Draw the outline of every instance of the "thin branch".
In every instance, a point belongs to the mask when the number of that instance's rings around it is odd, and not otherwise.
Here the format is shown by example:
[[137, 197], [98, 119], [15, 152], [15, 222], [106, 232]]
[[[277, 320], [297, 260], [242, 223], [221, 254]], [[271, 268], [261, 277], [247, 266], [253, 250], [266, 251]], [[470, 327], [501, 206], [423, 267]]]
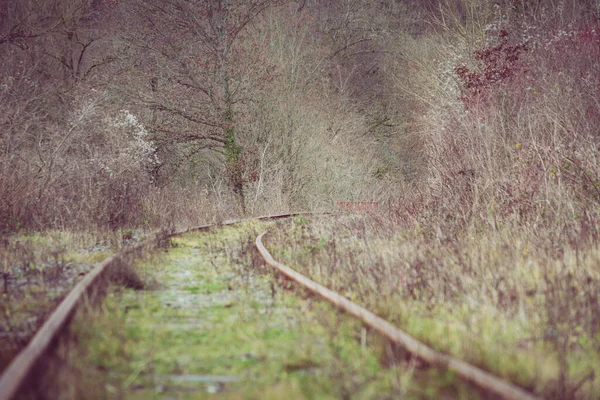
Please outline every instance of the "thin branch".
[[365, 39], [360, 39], [345, 46], [335, 51], [330, 57], [330, 59], [333, 59], [336, 55], [345, 50], [353, 46], [363, 42], [369, 41], [373, 40], [369, 38], [363, 38]]

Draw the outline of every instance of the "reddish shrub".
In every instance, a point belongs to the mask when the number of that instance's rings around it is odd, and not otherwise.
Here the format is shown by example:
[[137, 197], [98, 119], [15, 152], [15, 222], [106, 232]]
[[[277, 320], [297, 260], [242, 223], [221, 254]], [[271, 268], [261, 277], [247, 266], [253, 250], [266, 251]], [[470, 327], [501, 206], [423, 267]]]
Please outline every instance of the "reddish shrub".
[[523, 65], [520, 61], [520, 57], [523, 52], [527, 51], [527, 47], [523, 43], [511, 45], [508, 40], [508, 32], [505, 30], [501, 30], [498, 34], [498, 39], [499, 43], [493, 47], [476, 50], [474, 54], [479, 63], [479, 70], [473, 70], [463, 65], [456, 68], [455, 71], [459, 79], [461, 86], [461, 95], [460, 100], [467, 106], [487, 102], [490, 89], [507, 81], [518, 74], [523, 73], [525, 69]]

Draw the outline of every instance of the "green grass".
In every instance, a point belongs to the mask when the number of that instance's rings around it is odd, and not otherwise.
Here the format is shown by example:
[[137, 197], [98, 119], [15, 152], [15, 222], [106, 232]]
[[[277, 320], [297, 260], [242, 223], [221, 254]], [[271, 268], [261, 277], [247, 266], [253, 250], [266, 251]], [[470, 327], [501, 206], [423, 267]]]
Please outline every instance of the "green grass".
[[[75, 324], [76, 350], [70, 353], [71, 363], [88, 379], [87, 386], [94, 386], [109, 397], [137, 399], [178, 397], [183, 398], [282, 399], [328, 399], [349, 398], [362, 399], [407, 398], [434, 399], [446, 395], [456, 398], [477, 398], [477, 393], [447, 372], [422, 368], [398, 355], [385, 340], [366, 330], [355, 320], [338, 312], [329, 305], [301, 292], [282, 289], [270, 271], [258, 265], [252, 266], [248, 238], [253, 237], [256, 223], [237, 228], [227, 228], [209, 233], [192, 234], [173, 240], [177, 247], [139, 264], [139, 270], [161, 284], [158, 289], [145, 291], [113, 290], [104, 302], [101, 313], [87, 316]], [[215, 376], [235, 377], [236, 382], [216, 383], [191, 382]], [[85, 398], [85, 390], [77, 393]]]

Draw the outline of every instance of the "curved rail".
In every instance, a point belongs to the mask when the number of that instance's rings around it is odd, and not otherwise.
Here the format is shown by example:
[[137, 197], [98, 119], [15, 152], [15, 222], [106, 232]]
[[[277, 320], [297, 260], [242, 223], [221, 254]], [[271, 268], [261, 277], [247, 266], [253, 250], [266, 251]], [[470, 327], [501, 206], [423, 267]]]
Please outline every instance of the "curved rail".
[[436, 351], [414, 338], [365, 308], [356, 304], [335, 292], [315, 282], [286, 266], [276, 261], [262, 244], [262, 238], [266, 231], [257, 236], [256, 246], [266, 262], [284, 275], [343, 310], [363, 321], [366, 325], [372, 328], [393, 342], [400, 345], [411, 353], [433, 365], [455, 371], [460, 377], [475, 384], [485, 390], [510, 400], [538, 400], [539, 398], [527, 392], [514, 384], [507, 382], [487, 372], [466, 362]]
[[86, 275], [68, 294], [58, 306], [22, 351], [13, 359], [0, 378], [0, 400], [10, 400], [15, 396], [40, 359], [48, 350], [53, 341], [57, 338], [61, 330], [66, 324], [85, 295], [90, 292], [103, 274], [119, 259], [147, 246], [151, 246], [160, 241], [191, 232], [206, 230], [214, 226], [225, 225], [232, 225], [249, 221], [270, 220], [287, 218], [299, 215], [306, 215], [317, 214], [322, 215], [328, 213], [296, 212], [281, 214], [269, 215], [243, 219], [228, 220], [220, 224], [211, 224], [193, 227], [165, 234], [159, 234], [133, 247], [110, 256]]

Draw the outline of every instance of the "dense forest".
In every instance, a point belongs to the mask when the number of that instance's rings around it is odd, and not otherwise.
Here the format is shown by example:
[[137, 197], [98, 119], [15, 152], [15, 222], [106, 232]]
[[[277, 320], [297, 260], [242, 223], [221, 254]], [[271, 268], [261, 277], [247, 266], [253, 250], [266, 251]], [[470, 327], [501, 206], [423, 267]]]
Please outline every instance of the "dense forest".
[[509, 1], [436, 0], [426, 1], [299, 1], [263, 0], [241, 1], [31, 0], [15, 2], [4, 0], [1, 15], [1, 100], [0, 211], [2, 230], [97, 227], [159, 227], [169, 223], [188, 223], [201, 218], [297, 209], [327, 209], [337, 201], [377, 201], [402, 217], [462, 225], [477, 224], [488, 227], [514, 223], [551, 227], [561, 235], [595, 237], [600, 189], [598, 155], [600, 40], [597, 2], [569, 0]]

